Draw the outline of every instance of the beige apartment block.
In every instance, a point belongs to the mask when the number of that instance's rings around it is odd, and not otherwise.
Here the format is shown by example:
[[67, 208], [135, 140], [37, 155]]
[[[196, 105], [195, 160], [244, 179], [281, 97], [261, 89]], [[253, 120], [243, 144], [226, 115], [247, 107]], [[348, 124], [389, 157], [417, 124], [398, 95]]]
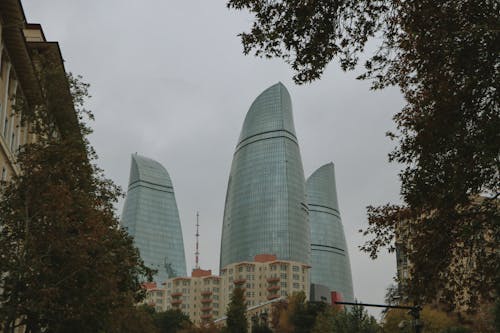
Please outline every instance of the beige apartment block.
[[197, 325], [207, 323], [224, 314], [225, 310], [224, 306], [221, 302], [221, 278], [212, 274], [210, 270], [194, 269], [191, 277], [178, 277], [167, 280], [164, 287], [166, 291], [166, 305], [165, 309], [178, 309], [190, 317], [191, 321]]
[[191, 321], [197, 325], [202, 325], [220, 318], [224, 317], [233, 289], [238, 287], [244, 289], [247, 309], [261, 309], [262, 304], [270, 304], [271, 300], [284, 299], [295, 292], [303, 291], [309, 299], [309, 272], [310, 266], [302, 263], [277, 259], [276, 255], [263, 254], [255, 256], [254, 261], [230, 264], [222, 269], [220, 276], [213, 275], [210, 270], [194, 269], [191, 277], [179, 277], [168, 279], [161, 288], [151, 284], [146, 284], [147, 297], [144, 303], [154, 307], [158, 311], [164, 311], [170, 309], [178, 309], [190, 317]]
[[166, 290], [164, 287], [160, 287], [154, 282], [146, 283], [142, 286], [146, 289], [146, 296], [144, 300], [139, 304], [145, 304], [154, 307], [156, 312], [161, 312], [167, 309], [166, 301], [167, 299], [166, 294]]
[[253, 261], [236, 263], [228, 265], [221, 270], [222, 290], [222, 300], [223, 304], [229, 304], [230, 298], [232, 291], [235, 287], [239, 286], [245, 289], [245, 294], [247, 307], [255, 306], [277, 298], [290, 296], [295, 292], [303, 291], [309, 299], [309, 272], [310, 266], [303, 263], [278, 259], [275, 255], [265, 254], [256, 255]]

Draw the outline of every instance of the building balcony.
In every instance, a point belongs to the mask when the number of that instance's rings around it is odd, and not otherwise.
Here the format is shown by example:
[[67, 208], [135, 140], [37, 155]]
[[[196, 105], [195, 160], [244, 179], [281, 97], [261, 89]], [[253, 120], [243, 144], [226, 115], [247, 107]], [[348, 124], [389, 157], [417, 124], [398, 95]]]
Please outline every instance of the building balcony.
[[199, 317], [202, 318], [200, 319], [207, 320], [212, 318], [212, 314], [203, 314]]
[[207, 307], [202, 307], [201, 310], [202, 312], [211, 311], [212, 311], [213, 307], [211, 306], [205, 306]]
[[269, 291], [276, 291], [280, 289], [280, 286], [278, 285], [274, 285], [270, 286], [266, 289]]
[[246, 278], [238, 278], [240, 279], [236, 279], [232, 282], [236, 285], [244, 284], [246, 282]]
[[201, 301], [201, 303], [211, 303], [213, 300], [210, 298], [202, 298]]
[[272, 294], [267, 296], [267, 300], [272, 300], [280, 297], [279, 296], [278, 294]]
[[178, 297], [183, 295], [183, 293], [181, 292], [173, 292], [172, 294], [171, 292], [171, 297]]
[[278, 282], [280, 281], [280, 277], [275, 276], [273, 277], [268, 277], [267, 280], [268, 283], [277, 282]]
[[211, 295], [212, 293], [212, 291], [208, 290], [203, 290], [205, 291], [201, 291], [201, 295]]
[[173, 305], [178, 305], [182, 303], [182, 300], [180, 299], [174, 299], [169, 302]]

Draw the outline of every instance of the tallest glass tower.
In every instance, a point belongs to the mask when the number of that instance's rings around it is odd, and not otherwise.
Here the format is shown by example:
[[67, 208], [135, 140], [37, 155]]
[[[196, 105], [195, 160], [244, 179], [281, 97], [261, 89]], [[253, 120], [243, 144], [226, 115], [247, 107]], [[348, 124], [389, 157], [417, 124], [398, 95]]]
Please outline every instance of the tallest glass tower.
[[264, 253], [275, 254], [280, 259], [297, 261], [310, 264], [310, 229], [308, 219], [308, 211], [305, 196], [305, 180], [298, 143], [293, 122], [291, 97], [283, 84], [279, 83], [270, 87], [258, 96], [247, 113], [233, 159], [226, 196], [222, 235], [220, 264], [221, 268], [231, 263], [250, 260], [257, 254]]

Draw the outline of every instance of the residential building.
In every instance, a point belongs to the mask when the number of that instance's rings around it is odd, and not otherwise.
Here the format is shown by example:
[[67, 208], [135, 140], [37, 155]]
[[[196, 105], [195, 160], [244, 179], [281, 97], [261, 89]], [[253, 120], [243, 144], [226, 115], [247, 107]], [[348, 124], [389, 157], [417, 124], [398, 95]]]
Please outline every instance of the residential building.
[[311, 282], [315, 284], [327, 286], [330, 290], [342, 294], [343, 299], [350, 302], [354, 301], [353, 288], [349, 256], [344, 231], [340, 215], [336, 188], [334, 164], [328, 163], [315, 171], [307, 180], [307, 198], [310, 215], [309, 216], [311, 227]]
[[121, 222], [133, 238], [142, 258], [147, 266], [158, 271], [153, 280], [162, 282], [170, 278], [180, 276], [186, 276], [186, 267], [182, 231], [172, 181], [166, 169], [158, 162], [146, 157], [136, 154], [132, 155], [131, 167], [127, 195], [124, 205]]
[[253, 261], [234, 263], [222, 268], [220, 276], [213, 275], [210, 270], [194, 269], [190, 277], [177, 277], [166, 280], [161, 288], [157, 288], [156, 284], [147, 288], [147, 297], [145, 303], [163, 311], [170, 309], [179, 309], [188, 316], [197, 325], [202, 325], [224, 316], [234, 288], [244, 288], [247, 309], [256, 309], [263, 304], [267, 304], [272, 300], [285, 298], [293, 293], [302, 291], [309, 297], [309, 265], [303, 263], [278, 259], [275, 255], [261, 254], [255, 256]]
[[198, 326], [209, 322], [225, 313], [225, 308], [226, 304], [222, 303], [221, 277], [212, 275], [211, 270], [193, 269], [191, 277], [178, 277], [170, 279], [165, 282], [166, 298], [166, 305], [165, 310], [172, 309], [178, 309], [190, 317], [191, 321]]
[[156, 282], [151, 282], [149, 283], [144, 283], [143, 286], [146, 291], [146, 296], [144, 300], [139, 304], [145, 304], [154, 307], [156, 312], [160, 312], [165, 311], [166, 307], [167, 307], [166, 302], [166, 289], [162, 287], [158, 286]]
[[265, 90], [253, 102], [246, 116], [234, 155], [228, 183], [223, 220], [221, 248], [220, 268], [239, 262], [251, 262], [254, 256], [261, 253], [272, 253], [282, 260], [295, 261], [310, 265], [310, 230], [305, 193], [305, 180], [298, 142], [295, 132], [290, 94], [282, 83], [278, 83]]
[[308, 264], [299, 262], [279, 259], [276, 255], [264, 254], [260, 254], [255, 256], [253, 261], [245, 261], [228, 265], [221, 270], [222, 286], [222, 300], [224, 304], [229, 304], [231, 294], [234, 288], [241, 287], [245, 289], [246, 303], [248, 307], [254, 306], [280, 297], [286, 297], [296, 292], [303, 291], [309, 299], [310, 288], [309, 273], [310, 266]]

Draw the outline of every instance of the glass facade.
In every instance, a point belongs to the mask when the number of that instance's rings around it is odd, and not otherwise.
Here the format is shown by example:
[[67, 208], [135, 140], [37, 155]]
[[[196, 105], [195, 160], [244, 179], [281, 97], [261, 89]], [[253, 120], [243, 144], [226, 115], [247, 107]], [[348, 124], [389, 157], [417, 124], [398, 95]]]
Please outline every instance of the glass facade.
[[186, 276], [186, 267], [182, 231], [172, 183], [166, 170], [161, 164], [153, 160], [133, 153], [127, 195], [124, 205], [121, 222], [122, 224], [134, 238], [135, 244], [138, 248], [142, 258], [148, 267], [158, 270], [155, 281], [162, 282], [172, 277], [179, 276]]
[[261, 93], [253, 103], [247, 113], [233, 159], [227, 190], [222, 233], [220, 268], [235, 262], [251, 261], [255, 255], [263, 253], [274, 254], [280, 259], [310, 264], [310, 231], [305, 193], [305, 181], [298, 143], [295, 132], [290, 95], [282, 83], [277, 83]]
[[354, 301], [352, 280], [349, 256], [339, 210], [336, 188], [334, 166], [332, 162], [321, 167], [312, 174], [307, 181], [307, 198], [310, 215], [309, 215], [311, 226], [311, 283], [328, 286], [330, 290], [340, 292], [346, 301]]

